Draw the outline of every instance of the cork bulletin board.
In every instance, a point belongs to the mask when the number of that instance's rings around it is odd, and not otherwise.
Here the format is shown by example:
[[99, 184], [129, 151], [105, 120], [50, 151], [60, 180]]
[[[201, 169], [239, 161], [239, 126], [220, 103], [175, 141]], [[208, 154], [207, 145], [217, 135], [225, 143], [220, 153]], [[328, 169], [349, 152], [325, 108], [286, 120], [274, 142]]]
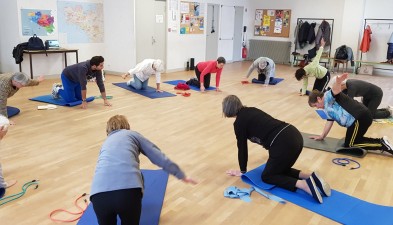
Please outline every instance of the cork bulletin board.
[[254, 36], [260, 36], [281, 37], [289, 37], [290, 28], [291, 10], [273, 9], [256, 9], [255, 15], [254, 30]]
[[180, 34], [204, 34], [204, 8], [202, 7], [205, 5], [197, 2], [187, 2], [181, 1], [180, 4]]

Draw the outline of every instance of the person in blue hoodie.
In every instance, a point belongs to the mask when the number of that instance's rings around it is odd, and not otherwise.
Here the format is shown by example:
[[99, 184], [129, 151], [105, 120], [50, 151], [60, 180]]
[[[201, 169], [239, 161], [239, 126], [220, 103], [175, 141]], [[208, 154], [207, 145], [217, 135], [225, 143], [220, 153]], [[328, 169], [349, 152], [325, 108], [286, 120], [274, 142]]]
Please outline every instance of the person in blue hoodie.
[[141, 212], [143, 191], [143, 178], [140, 169], [140, 164], [139, 155], [142, 154], [149, 158], [150, 161], [164, 170], [186, 183], [196, 184], [197, 182], [191, 178], [187, 177], [177, 164], [173, 162], [163, 154], [157, 146], [139, 133], [130, 129], [129, 123], [125, 116], [121, 115], [115, 115], [108, 120], [106, 130], [107, 134], [107, 138], [101, 147], [91, 188], [90, 197], [99, 225], [109, 225], [116, 224], [117, 216], [120, 217], [122, 225], [135, 225], [139, 224]]

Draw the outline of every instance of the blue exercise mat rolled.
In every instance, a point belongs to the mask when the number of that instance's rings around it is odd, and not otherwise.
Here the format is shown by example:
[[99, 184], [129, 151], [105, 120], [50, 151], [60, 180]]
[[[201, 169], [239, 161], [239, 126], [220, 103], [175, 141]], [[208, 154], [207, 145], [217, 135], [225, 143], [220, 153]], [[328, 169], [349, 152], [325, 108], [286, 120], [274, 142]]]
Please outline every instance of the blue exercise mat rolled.
[[[269, 83], [269, 85], [275, 85], [279, 83], [285, 79], [282, 78], [273, 78]], [[264, 84], [266, 82], [264, 81], [259, 81], [258, 79], [254, 78], [252, 79], [252, 83], [260, 84]]]
[[[52, 95], [42, 95], [44, 96], [33, 97], [35, 98], [31, 98], [28, 100], [43, 102], [57, 105], [64, 106], [72, 107], [78, 105], [82, 104], [82, 102], [81, 100], [73, 102], [67, 102], [63, 99], [61, 98], [57, 99], [53, 99]], [[88, 102], [90, 102], [94, 100], [94, 96], [90, 97], [89, 97], [85, 100]]]
[[393, 225], [393, 207], [379, 205], [367, 202], [349, 195], [333, 190], [331, 196], [323, 198], [323, 204], [318, 203], [309, 195], [305, 192], [299, 189], [295, 192], [293, 192], [277, 187], [273, 185], [264, 183], [261, 179], [261, 175], [265, 166], [265, 164], [242, 175], [242, 181], [250, 185], [258, 187], [297, 205], [331, 219], [337, 222], [348, 225], [369, 225], [373, 224], [384, 225]]
[[[142, 200], [142, 209], [140, 221], [140, 225], [158, 225], [159, 223], [160, 216], [168, 180], [168, 173], [162, 170], [142, 170], [144, 180], [144, 184], [145, 188]], [[82, 216], [77, 225], [98, 225], [97, 219], [91, 203], [87, 209]], [[119, 225], [122, 223], [118, 217], [117, 224]]]
[[126, 82], [123, 82], [119, 83], [111, 83], [114, 85], [122, 88], [127, 90], [141, 95], [146, 97], [154, 99], [157, 98], [172, 97], [177, 95], [168, 92], [162, 91], [164, 92], [156, 92], [156, 89], [148, 86], [146, 89], [142, 90], [138, 90], [132, 87], [128, 86]]
[[[165, 81], [164, 83], [165, 83], [176, 86], [179, 82], [182, 83], [186, 83], [186, 81], [182, 80], [173, 80], [169, 81]], [[200, 88], [192, 85], [189, 85], [190, 89], [196, 91], [200, 91]], [[210, 90], [214, 90], [217, 88], [213, 87], [210, 87], [204, 90], [208, 91]]]
[[7, 112], [8, 118], [10, 118], [20, 113], [20, 110], [17, 108], [11, 106], [7, 106]]

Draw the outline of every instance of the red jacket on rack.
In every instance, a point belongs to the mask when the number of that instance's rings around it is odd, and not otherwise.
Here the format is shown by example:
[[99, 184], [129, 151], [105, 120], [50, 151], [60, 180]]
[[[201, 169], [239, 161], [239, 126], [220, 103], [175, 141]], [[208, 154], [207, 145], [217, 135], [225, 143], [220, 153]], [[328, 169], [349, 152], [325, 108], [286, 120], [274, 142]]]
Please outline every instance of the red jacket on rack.
[[360, 51], [363, 53], [368, 52], [370, 48], [371, 36], [372, 32], [370, 27], [371, 26], [367, 25], [364, 31], [363, 37], [360, 47]]

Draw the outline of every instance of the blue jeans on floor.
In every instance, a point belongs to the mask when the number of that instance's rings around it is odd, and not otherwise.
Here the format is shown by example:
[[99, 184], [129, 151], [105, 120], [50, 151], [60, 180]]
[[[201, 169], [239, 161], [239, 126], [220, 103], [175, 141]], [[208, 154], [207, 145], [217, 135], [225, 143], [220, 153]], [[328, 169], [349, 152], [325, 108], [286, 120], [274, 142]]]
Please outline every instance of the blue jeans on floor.
[[127, 85], [132, 87], [138, 90], [145, 90], [147, 88], [149, 79], [146, 80], [142, 82], [134, 73], [133, 75], [134, 79], [127, 82]]
[[71, 102], [82, 101], [81, 88], [81, 86], [79, 82], [77, 83], [71, 81], [63, 74], [61, 74], [61, 78], [63, 87], [63, 89], [59, 89], [58, 95], [59, 94], [67, 103]]
[[393, 43], [388, 43], [387, 58], [389, 60], [391, 60], [393, 57]]

